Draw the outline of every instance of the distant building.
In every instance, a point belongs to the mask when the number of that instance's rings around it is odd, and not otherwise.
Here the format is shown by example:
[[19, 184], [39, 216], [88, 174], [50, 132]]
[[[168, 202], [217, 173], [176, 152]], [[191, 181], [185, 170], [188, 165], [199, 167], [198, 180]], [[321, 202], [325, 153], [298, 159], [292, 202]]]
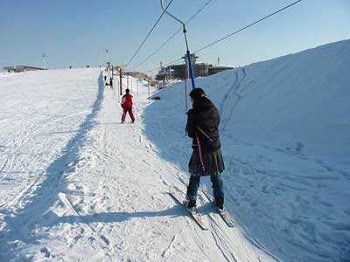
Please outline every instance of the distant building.
[[[155, 77], [156, 80], [160, 80], [177, 79], [182, 79], [186, 78], [187, 74], [187, 66], [184, 62], [183, 64], [173, 65], [171, 65], [164, 67], [162, 65], [160, 70]], [[233, 67], [225, 66], [215, 66], [211, 64], [203, 63], [198, 63], [195, 61], [197, 57], [196, 56], [192, 56], [192, 58], [195, 64], [194, 69], [194, 77], [198, 77], [200, 76], [205, 77], [223, 71], [233, 69]]]
[[226, 70], [230, 70], [234, 68], [232, 67], [226, 66], [222, 66], [216, 65], [218, 66], [209, 65], [208, 71], [208, 75], [212, 75]]
[[3, 67], [3, 71], [4, 70], [8, 72], [22, 72], [27, 71], [42, 70], [46, 70], [43, 68], [36, 67], [23, 65], [19, 65], [17, 66], [11, 66]]

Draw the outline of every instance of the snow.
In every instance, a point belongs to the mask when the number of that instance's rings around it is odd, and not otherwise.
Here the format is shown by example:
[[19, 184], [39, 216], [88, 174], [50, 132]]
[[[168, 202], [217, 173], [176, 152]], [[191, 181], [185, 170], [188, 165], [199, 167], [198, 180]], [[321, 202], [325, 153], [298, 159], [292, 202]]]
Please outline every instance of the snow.
[[[200, 195], [201, 206], [199, 210], [209, 222], [209, 231], [203, 231], [167, 193], [170, 184], [183, 189], [188, 180], [187, 165], [191, 151], [191, 140], [185, 135], [186, 110], [184, 82], [176, 83], [159, 91], [152, 89], [150, 94], [160, 96], [161, 100], [148, 100], [149, 85], [130, 77], [130, 88], [134, 97], [135, 123], [131, 125], [129, 117], [124, 125], [120, 123], [121, 113], [120, 100], [117, 90], [104, 87], [102, 71], [94, 68], [40, 71], [0, 75], [0, 261], [284, 261], [350, 261], [350, 116], [349, 90], [350, 39], [267, 61], [257, 63], [204, 78], [196, 78], [196, 85], [202, 87], [218, 107], [221, 114], [220, 132], [226, 169], [222, 176], [224, 180], [226, 208], [234, 218], [236, 227], [230, 229], [213, 210], [207, 200]], [[202, 187], [210, 189], [210, 179], [202, 178]], [[124, 90], [128, 81], [124, 77]]]

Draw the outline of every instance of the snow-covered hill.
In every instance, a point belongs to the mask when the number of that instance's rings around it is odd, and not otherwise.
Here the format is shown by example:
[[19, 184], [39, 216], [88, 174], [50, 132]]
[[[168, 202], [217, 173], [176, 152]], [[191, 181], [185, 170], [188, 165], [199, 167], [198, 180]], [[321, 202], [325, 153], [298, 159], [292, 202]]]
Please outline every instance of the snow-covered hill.
[[[264, 246], [284, 261], [338, 261], [350, 258], [350, 194], [348, 189], [350, 185], [350, 72], [350, 41], [346, 40], [229, 71], [203, 79], [197, 79], [196, 84], [206, 90], [208, 96], [214, 100], [222, 114], [221, 129], [224, 155], [227, 169], [224, 173], [227, 207], [247, 232]], [[159, 148], [162, 156], [167, 160], [179, 164], [186, 170], [186, 162], [189, 156], [181, 147], [189, 148], [189, 140], [184, 138], [185, 113], [184, 84], [177, 84], [159, 93], [163, 100], [146, 108], [146, 133]], [[161, 118], [151, 116], [162, 110]], [[155, 130], [162, 129], [163, 135]]]
[[[224, 224], [205, 200], [200, 209], [211, 226], [209, 231], [202, 231], [173, 200], [167, 193], [169, 185], [174, 184], [181, 188], [185, 188], [180, 179], [188, 181], [187, 164], [190, 153], [190, 141], [185, 134], [186, 109], [184, 83], [178, 83], [160, 91], [151, 90], [154, 95], [160, 96], [162, 100], [148, 100], [148, 85], [130, 78], [135, 105], [136, 124], [120, 124], [121, 111], [117, 91], [104, 86], [103, 77], [99, 69], [53, 70], [2, 75], [0, 80], [0, 254], [1, 261], [205, 261], [347, 261], [350, 257], [350, 206], [349, 202], [350, 170], [350, 96], [348, 68], [350, 64], [350, 41], [346, 40], [268, 61], [258, 63], [205, 78], [196, 79], [196, 85], [204, 88], [208, 96], [218, 105], [222, 118], [220, 129], [226, 170], [223, 175], [227, 210], [235, 217], [236, 227], [231, 229]], [[205, 177], [201, 185], [210, 189], [210, 182]]]

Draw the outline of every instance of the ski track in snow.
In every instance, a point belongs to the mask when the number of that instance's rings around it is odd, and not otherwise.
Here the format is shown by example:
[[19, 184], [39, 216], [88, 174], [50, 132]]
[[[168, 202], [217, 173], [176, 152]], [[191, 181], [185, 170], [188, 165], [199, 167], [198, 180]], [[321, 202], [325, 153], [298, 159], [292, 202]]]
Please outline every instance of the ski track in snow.
[[[246, 78], [246, 73], [244, 68], [242, 68], [242, 70], [239, 70], [234, 71], [235, 73], [235, 80], [231, 87], [225, 95], [221, 105], [219, 105], [220, 111], [219, 109], [221, 116], [222, 114], [222, 130], [225, 131], [226, 126], [230, 123], [230, 119], [231, 121], [235, 109], [241, 100], [245, 97], [243, 95], [244, 87], [241, 91], [240, 89], [242, 85], [241, 84]], [[227, 100], [231, 100], [229, 104], [230, 108], [225, 109], [225, 103]], [[243, 75], [241, 77], [240, 74], [241, 71], [242, 71]], [[233, 98], [232, 96], [233, 93]]]

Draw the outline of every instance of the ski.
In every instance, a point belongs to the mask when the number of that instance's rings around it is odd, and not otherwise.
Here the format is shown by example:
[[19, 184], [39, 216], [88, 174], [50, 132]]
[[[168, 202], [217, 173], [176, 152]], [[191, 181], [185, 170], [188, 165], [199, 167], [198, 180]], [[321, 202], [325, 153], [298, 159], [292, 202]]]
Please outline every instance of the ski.
[[187, 212], [203, 230], [208, 230], [209, 228], [208, 224], [203, 217], [196, 209], [192, 210], [188, 209], [184, 204], [183, 202], [185, 198], [185, 194], [181, 191], [178, 190], [171, 186], [169, 188], [169, 193], [175, 201], [182, 205], [185, 208]]
[[224, 209], [219, 209], [218, 206], [217, 208], [213, 199], [210, 195], [208, 191], [203, 189], [202, 191], [207, 199], [215, 206], [215, 208], [228, 227], [233, 227], [235, 226], [232, 218], [230, 214]]

